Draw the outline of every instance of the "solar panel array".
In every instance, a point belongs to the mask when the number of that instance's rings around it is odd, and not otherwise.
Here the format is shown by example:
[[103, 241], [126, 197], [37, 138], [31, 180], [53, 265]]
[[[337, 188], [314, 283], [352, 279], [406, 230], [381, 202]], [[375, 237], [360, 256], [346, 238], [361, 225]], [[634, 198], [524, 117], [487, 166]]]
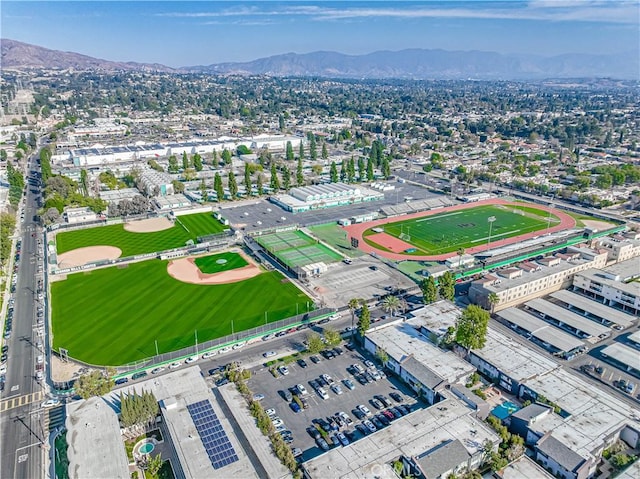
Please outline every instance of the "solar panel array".
[[216, 414], [208, 400], [204, 400], [187, 406], [187, 408], [190, 414], [214, 469], [218, 469], [235, 462], [239, 460], [237, 455], [233, 447]]

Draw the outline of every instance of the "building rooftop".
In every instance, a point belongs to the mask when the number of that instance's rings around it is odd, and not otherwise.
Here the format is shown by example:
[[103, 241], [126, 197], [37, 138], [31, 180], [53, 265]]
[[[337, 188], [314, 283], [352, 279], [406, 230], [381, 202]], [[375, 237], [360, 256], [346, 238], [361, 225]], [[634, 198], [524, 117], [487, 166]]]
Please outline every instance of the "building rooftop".
[[550, 345], [559, 351], [567, 353], [576, 349], [584, 346], [584, 343], [577, 338], [552, 326], [540, 319], [526, 312], [516, 308], [508, 308], [495, 314], [509, 323], [517, 326], [542, 342]]
[[630, 327], [636, 319], [632, 316], [576, 293], [566, 290], [560, 290], [549, 295], [553, 298], [580, 309], [589, 313], [593, 316], [609, 321], [624, 328]]
[[604, 285], [610, 286], [612, 289], [621, 291], [640, 298], [640, 283], [634, 282], [626, 283], [604, 276], [606, 274], [611, 274], [598, 269], [591, 268], [575, 274], [577, 276], [581, 276], [591, 281]]
[[538, 450], [548, 457], [552, 457], [555, 461], [568, 471], [574, 471], [584, 462], [586, 458], [584, 458], [565, 445], [564, 443], [552, 436], [548, 436], [537, 443]]
[[610, 334], [610, 328], [575, 313], [541, 298], [536, 298], [525, 303], [526, 307], [544, 314], [547, 318], [551, 318], [563, 323], [591, 337], [595, 338], [604, 337]]
[[462, 463], [467, 461], [470, 456], [466, 449], [460, 441], [455, 439], [440, 444], [416, 457], [416, 462], [425, 474], [427, 479], [440, 477], [444, 473], [450, 471]]
[[639, 347], [640, 345], [640, 331], [636, 331], [635, 333], [629, 335], [627, 338], [630, 341], [637, 344]]
[[640, 277], [640, 258], [636, 257], [612, 265], [602, 269], [608, 273], [609, 273], [619, 277], [620, 281], [627, 281], [634, 278]]
[[529, 421], [551, 410], [551, 407], [549, 406], [537, 403], [533, 403], [519, 410], [512, 414], [511, 418], [512, 417], [526, 421]]
[[97, 478], [116, 478], [129, 479], [130, 477], [126, 452], [120, 430], [119, 420], [113, 408], [102, 397], [93, 397], [86, 400], [71, 403], [67, 405], [67, 417], [66, 421], [69, 465], [68, 471], [70, 478], [81, 479], [92, 477]]
[[455, 327], [457, 320], [463, 311], [450, 301], [442, 300], [436, 302], [412, 311], [408, 314], [407, 324], [417, 327], [423, 327], [430, 332], [435, 334], [439, 337], [446, 335], [448, 328]]
[[496, 444], [499, 440], [498, 436], [483, 423], [470, 416], [473, 411], [462, 402], [447, 395], [444, 400], [431, 407], [418, 410], [393, 422], [390, 426], [365, 437], [346, 447], [335, 448], [319, 456], [304, 463], [303, 466], [311, 478], [369, 478], [381, 475], [380, 471], [387, 471], [389, 463], [401, 456], [414, 457], [433, 447], [446, 441], [459, 440], [470, 455], [483, 451], [483, 444], [487, 439]]
[[526, 455], [524, 455], [510, 464], [499, 472], [493, 474], [500, 479], [552, 479], [556, 478], [541, 467]]
[[638, 351], [620, 343], [614, 343], [601, 350], [601, 355], [609, 357], [630, 368], [640, 370], [640, 360]]
[[523, 347], [523, 345], [515, 340], [489, 327], [487, 332], [485, 348], [474, 350], [474, 353], [496, 367], [507, 375], [519, 382], [544, 374], [559, 367], [556, 362], [536, 352], [529, 348]]
[[367, 333], [367, 337], [410, 372], [414, 369], [419, 370], [418, 365], [429, 370], [432, 374], [424, 379], [429, 379], [432, 386], [444, 379], [452, 384], [473, 373], [475, 369], [471, 364], [463, 360], [450, 351], [442, 349], [430, 342], [427, 337], [416, 330], [408, 320], [407, 322], [396, 322]]

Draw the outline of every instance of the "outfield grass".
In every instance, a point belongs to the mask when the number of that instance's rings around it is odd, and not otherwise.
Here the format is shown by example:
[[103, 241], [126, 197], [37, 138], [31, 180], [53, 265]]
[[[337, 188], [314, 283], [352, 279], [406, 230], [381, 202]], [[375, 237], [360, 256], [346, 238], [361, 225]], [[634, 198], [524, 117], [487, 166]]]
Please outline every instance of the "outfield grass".
[[[461, 248], [468, 248], [485, 245], [489, 240], [490, 224], [487, 219], [492, 216], [496, 218], [491, 227], [491, 241], [497, 241], [545, 229], [550, 218], [550, 226], [557, 225], [559, 221], [557, 217], [546, 212], [530, 206], [512, 205], [501, 206], [493, 205], [483, 205], [462, 210], [451, 211], [424, 217], [391, 223], [383, 225], [384, 231], [388, 234], [413, 245], [417, 250], [409, 254], [420, 255], [433, 255], [454, 252]], [[371, 245], [380, 248], [377, 244], [366, 237], [376, 233], [370, 229], [364, 233], [364, 240]]]
[[358, 257], [364, 254], [361, 250], [352, 247], [348, 240], [346, 232], [335, 222], [309, 227], [309, 230], [319, 239], [332, 246], [337, 250], [346, 255], [352, 257]]
[[[238, 253], [230, 252], [223, 253], [212, 255], [195, 258], [195, 263], [201, 272], [207, 274], [211, 274], [240, 268], [248, 265], [247, 261]], [[221, 264], [218, 263], [219, 260], [224, 260], [225, 262]]]
[[222, 232], [226, 227], [219, 222], [208, 212], [178, 217], [180, 221], [185, 227], [177, 223], [172, 228], [161, 231], [146, 233], [139, 233], [126, 231], [123, 224], [119, 224], [65, 232], [61, 232], [56, 235], [57, 253], [61, 254], [82, 247], [103, 245], [119, 247], [122, 252], [122, 257], [155, 252], [184, 246], [188, 240], [196, 241], [197, 237]]
[[155, 340], [161, 353], [194, 345], [194, 331], [201, 342], [231, 334], [232, 324], [235, 332], [265, 324], [265, 311], [270, 322], [295, 315], [297, 311], [304, 313], [313, 302], [294, 285], [277, 272], [268, 272], [242, 282], [218, 285], [194, 285], [175, 280], [167, 274], [167, 261], [150, 260], [131, 264], [124, 268], [113, 267], [70, 275], [67, 280], [51, 283], [52, 323], [55, 349], [66, 348], [71, 357], [95, 365], [120, 365], [155, 355]]

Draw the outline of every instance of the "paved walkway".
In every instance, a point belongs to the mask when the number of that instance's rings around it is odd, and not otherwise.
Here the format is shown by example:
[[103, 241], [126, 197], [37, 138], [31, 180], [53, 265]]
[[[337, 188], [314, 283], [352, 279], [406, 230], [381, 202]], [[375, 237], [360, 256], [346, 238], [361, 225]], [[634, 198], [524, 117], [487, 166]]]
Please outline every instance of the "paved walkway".
[[[408, 260], [419, 261], [443, 261], [458, 255], [456, 251], [438, 255], [413, 255], [384, 251], [367, 244], [363, 238], [363, 234], [368, 229], [386, 224], [418, 218], [485, 205], [523, 206], [523, 203], [515, 203], [500, 199], [490, 199], [469, 203], [404, 215], [382, 219], [364, 223], [354, 224], [344, 227], [349, 237], [359, 239], [359, 249], [367, 253], [373, 253], [379, 256], [398, 261]], [[535, 204], [527, 204], [527, 206], [533, 206], [537, 209], [551, 213], [560, 219], [560, 223], [553, 227], [501, 240], [492, 241], [490, 245], [483, 245], [465, 249], [465, 253], [472, 254], [524, 241], [534, 237], [574, 228], [576, 224], [575, 219], [566, 213], [543, 205]]]

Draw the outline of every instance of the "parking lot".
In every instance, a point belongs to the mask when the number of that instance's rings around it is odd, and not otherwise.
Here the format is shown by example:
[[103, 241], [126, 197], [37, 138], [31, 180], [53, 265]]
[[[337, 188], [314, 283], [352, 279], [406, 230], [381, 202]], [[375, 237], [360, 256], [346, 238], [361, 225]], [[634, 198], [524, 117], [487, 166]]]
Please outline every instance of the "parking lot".
[[[304, 357], [306, 368], [295, 362], [287, 364], [287, 374], [274, 377], [266, 367], [256, 368], [248, 384], [253, 393], [265, 395], [261, 401], [265, 410], [273, 409], [272, 415], [283, 421], [280, 427], [284, 434], [292, 438], [291, 447], [302, 449], [304, 461], [322, 453], [319, 442], [306, 430], [315, 425], [312, 421], [320, 419], [329, 423], [329, 432], [325, 436], [329, 447], [340, 447], [339, 437], [338, 433], [344, 433], [342, 437], [351, 442], [371, 433], [362, 426], [365, 419], [381, 423], [381, 411], [402, 404], [413, 410], [421, 406], [416, 403], [415, 394], [397, 379], [380, 376], [376, 380], [376, 370], [381, 364], [371, 362], [373, 358], [363, 356], [358, 350], [350, 351], [341, 345], [343, 353], [330, 360], [319, 354], [314, 356], [320, 361], [315, 364], [308, 356]], [[296, 412], [292, 409], [291, 402], [285, 399], [290, 397], [285, 391], [296, 394], [308, 404], [308, 408]], [[358, 405], [365, 405], [372, 414], [359, 420], [355, 410]], [[357, 376], [364, 382], [363, 376], [352, 368], [355, 363], [365, 373], [369, 372], [369, 382], [363, 385], [358, 381]], [[332, 425], [330, 419], [340, 412], [344, 412], [350, 418], [342, 424], [335, 420]], [[379, 404], [379, 409], [372, 401], [376, 395], [384, 395], [390, 407]], [[326, 400], [322, 398], [309, 381], [319, 381], [326, 394]], [[327, 374], [333, 382], [334, 390], [320, 377]], [[400, 403], [390, 397], [390, 393], [400, 393]], [[300, 395], [296, 385], [301, 384], [306, 391]], [[352, 389], [346, 385], [345, 380], [352, 381]], [[334, 436], [336, 444], [332, 444], [331, 436]], [[355, 428], [358, 424], [363, 432]], [[388, 411], [392, 418], [394, 411]], [[404, 411], [396, 411], [396, 416]], [[276, 418], [275, 424], [280, 424]]]

